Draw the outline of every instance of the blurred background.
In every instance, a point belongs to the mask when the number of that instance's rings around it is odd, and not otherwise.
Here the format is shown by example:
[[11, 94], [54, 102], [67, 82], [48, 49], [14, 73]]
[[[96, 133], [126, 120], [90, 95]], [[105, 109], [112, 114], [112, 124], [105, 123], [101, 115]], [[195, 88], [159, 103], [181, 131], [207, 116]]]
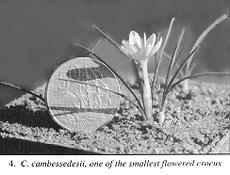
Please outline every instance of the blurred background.
[[[182, 26], [186, 27], [186, 36], [184, 40], [184, 49], [186, 50], [190, 48], [195, 40], [204, 29], [225, 12], [230, 6], [230, 0], [64, 0], [6, 0], [0, 0], [0, 79], [21, 85], [30, 89], [33, 89], [45, 82], [54, 69], [63, 62], [74, 57], [86, 54], [72, 45], [75, 42], [88, 46], [92, 45], [100, 36], [91, 28], [91, 24], [95, 24], [104, 30], [120, 44], [122, 39], [127, 39], [130, 30], [135, 30], [142, 33], [145, 32], [149, 35], [154, 32], [160, 32], [164, 33], [167, 29], [171, 18], [176, 16], [176, 23], [170, 45], [167, 49], [168, 54], [171, 52]], [[230, 72], [230, 23], [228, 19], [222, 23], [213, 31], [207, 37], [195, 58], [198, 64], [194, 71], [200, 72], [209, 71], [226, 71]], [[131, 81], [130, 63], [126, 61], [126, 63], [122, 62], [119, 56], [112, 56], [107, 58], [113, 63], [114, 67], [119, 69], [123, 75]], [[0, 87], [0, 107], [21, 94], [11, 89]]]

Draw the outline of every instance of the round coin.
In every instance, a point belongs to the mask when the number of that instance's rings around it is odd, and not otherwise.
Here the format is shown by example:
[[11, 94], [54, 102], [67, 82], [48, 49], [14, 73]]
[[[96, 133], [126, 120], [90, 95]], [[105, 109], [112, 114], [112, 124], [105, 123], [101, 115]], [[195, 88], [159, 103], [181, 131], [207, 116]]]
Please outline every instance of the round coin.
[[72, 132], [80, 131], [84, 133], [90, 133], [95, 132], [95, 130], [112, 120], [115, 113], [120, 104], [120, 96], [116, 95], [116, 94], [106, 90], [107, 89], [120, 93], [120, 89], [119, 84], [115, 76], [107, 66], [98, 60], [87, 57], [78, 57], [64, 63], [57, 68], [54, 72], [50, 78], [46, 88], [46, 99], [49, 111], [52, 117], [59, 125]]

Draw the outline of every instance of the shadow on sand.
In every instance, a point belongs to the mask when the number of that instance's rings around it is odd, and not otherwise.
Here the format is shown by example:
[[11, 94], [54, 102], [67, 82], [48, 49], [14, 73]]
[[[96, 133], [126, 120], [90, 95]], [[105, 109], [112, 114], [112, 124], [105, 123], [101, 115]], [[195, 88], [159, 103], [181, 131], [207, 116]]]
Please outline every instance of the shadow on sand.
[[70, 148], [54, 145], [42, 143], [35, 142], [18, 139], [12, 138], [0, 138], [0, 154], [3, 155], [31, 155], [35, 154], [40, 155], [77, 155], [94, 154], [95, 156], [95, 153], [90, 152], [81, 150], [73, 149], [75, 148]]

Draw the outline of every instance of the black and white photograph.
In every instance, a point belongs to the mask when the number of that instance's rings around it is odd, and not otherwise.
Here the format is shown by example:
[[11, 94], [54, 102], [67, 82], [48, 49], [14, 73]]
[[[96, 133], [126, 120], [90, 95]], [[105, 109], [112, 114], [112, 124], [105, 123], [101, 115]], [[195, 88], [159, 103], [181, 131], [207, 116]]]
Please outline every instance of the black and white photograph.
[[[165, 155], [171, 157], [181, 155], [189, 156], [194, 155], [211, 156], [217, 155], [230, 156], [230, 19], [229, 14], [230, 0], [51, 0], [0, 0], [0, 156], [41, 155], [119, 155], [122, 161], [122, 155], [148, 155], [155, 156]], [[219, 166], [213, 157], [212, 166]], [[25, 160], [20, 165], [26, 164]]]

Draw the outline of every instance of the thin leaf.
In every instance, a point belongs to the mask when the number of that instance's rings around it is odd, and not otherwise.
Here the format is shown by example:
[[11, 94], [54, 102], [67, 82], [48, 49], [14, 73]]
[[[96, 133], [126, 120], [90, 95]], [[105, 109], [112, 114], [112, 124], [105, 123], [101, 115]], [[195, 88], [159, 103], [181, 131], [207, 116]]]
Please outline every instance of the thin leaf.
[[176, 86], [180, 83], [188, 79], [200, 77], [211, 76], [230, 76], [230, 73], [224, 72], [206, 72], [204, 73], [203, 73], [191, 75], [186, 76], [178, 80], [174, 83], [172, 85], [168, 92], [169, 92]]
[[185, 31], [184, 27], [181, 32], [180, 36], [176, 45], [173, 53], [172, 56], [169, 66], [166, 77], [164, 90], [163, 93], [162, 98], [162, 102], [163, 104], [166, 97], [166, 95], [165, 95], [168, 89], [168, 85], [169, 81], [172, 71], [173, 66], [176, 58], [178, 54], [181, 47], [182, 40], [185, 32]]
[[120, 49], [120, 45], [115, 41], [101, 29], [94, 24], [91, 26], [96, 29], [99, 33], [109, 41], [115, 46], [119, 49]]
[[190, 75], [191, 75], [193, 70], [197, 65], [198, 64], [194, 62], [191, 66], [187, 74]]
[[163, 56], [165, 56], [166, 60], [170, 61], [171, 60], [171, 56], [167, 53], [165, 52], [164, 51]]
[[[166, 60], [170, 62], [171, 60], [171, 56], [165, 52], [164, 53], [163, 55], [165, 56]], [[179, 67], [177, 63], [177, 60], [179, 59], [175, 60], [173, 67], [174, 70], [174, 66], [177, 70]], [[183, 51], [183, 49], [181, 49], [177, 57], [179, 58], [181, 55]], [[184, 75], [182, 74], [184, 73], [180, 72], [181, 77]]]
[[153, 79], [149, 73], [148, 76], [148, 77], [150, 81], [153, 81]]
[[193, 54], [194, 55], [198, 49], [198, 46], [197, 48], [192, 51], [194, 52], [189, 53], [188, 57], [181, 63], [179, 67], [174, 74], [171, 79], [168, 85], [166, 93], [167, 94], [169, 90], [171, 87], [171, 86], [175, 79], [186, 65], [188, 61], [189, 61]]
[[8, 82], [0, 80], [0, 85], [6, 86], [12, 88], [19, 90], [32, 95], [32, 96], [36, 97], [45, 102], [46, 102], [44, 98], [37, 94], [31, 91], [26, 89], [14, 84], [12, 84]]
[[[178, 63], [177, 63], [179, 59], [180, 58], [183, 51], [183, 48], [181, 48], [177, 56], [177, 58], [174, 63], [173, 66], [173, 70], [174, 68], [178, 69], [179, 67]], [[180, 72], [181, 76], [183, 75], [181, 74]]]
[[[226, 19], [228, 18], [228, 14], [224, 14], [217, 19], [207, 28], [203, 31], [196, 41], [192, 48], [190, 53], [194, 51], [194, 49], [198, 47], [209, 33], [212, 30], [218, 25]], [[186, 74], [187, 72], [190, 68], [193, 57], [193, 55], [190, 60], [187, 64], [186, 69]]]
[[153, 77], [152, 78], [150, 74], [148, 74], [148, 78], [150, 83], [151, 88], [152, 87]]
[[126, 96], [120, 93], [114, 91], [110, 89], [102, 87], [97, 85], [91, 84], [87, 82], [77, 80], [73, 80], [67, 79], [59, 78], [59, 80], [67, 81], [77, 83], [88, 85], [93, 87], [100, 88], [107, 91], [115, 94], [118, 95], [127, 100], [135, 106], [140, 112], [143, 116], [144, 118], [145, 116], [142, 110], [139, 105], [138, 105], [133, 101]]
[[120, 45], [108, 35], [101, 29], [94, 24], [91, 26], [96, 29], [101, 35], [114, 45], [124, 56], [128, 58], [132, 61], [136, 63], [136, 60], [135, 60], [131, 57], [124, 53], [121, 49]]
[[[153, 98], [153, 96], [155, 92], [154, 91], [153, 87], [156, 87], [157, 85], [158, 71], [159, 68], [158, 65], [160, 66], [159, 63], [160, 55], [159, 57], [159, 52], [156, 52], [154, 56], [155, 58], [155, 66], [154, 71], [155, 69], [153, 80], [151, 82], [152, 96], [152, 100]], [[159, 40], [160, 36], [160, 34], [157, 35], [157, 40]]]
[[155, 86], [157, 77], [158, 75], [160, 65], [162, 57], [163, 57], [163, 54], [167, 45], [172, 29], [173, 23], [174, 25], [175, 18], [172, 18], [171, 20], [167, 34], [162, 47], [159, 58], [157, 60], [156, 67], [154, 75], [153, 86]]
[[[154, 97], [155, 90], [159, 89], [157, 87], [157, 78], [158, 78], [156, 74], [157, 68], [159, 61], [159, 52], [156, 52], [154, 56], [155, 62], [154, 60], [155, 65], [155, 69], [154, 67], [155, 72], [153, 73], [153, 77], [151, 81], [151, 93], [152, 99], [153, 101]], [[159, 40], [159, 38], [160, 34], [157, 35], [157, 40]]]
[[175, 50], [172, 56], [172, 58], [170, 62], [169, 68], [167, 73], [165, 86], [167, 87], [171, 73], [172, 73], [172, 71], [176, 58], [180, 53], [181, 55], [181, 52], [179, 51], [183, 50], [179, 48], [181, 48], [181, 45], [185, 31], [185, 29], [183, 28], [180, 35], [179, 39], [175, 48]]
[[109, 66], [109, 68], [122, 82], [125, 86], [130, 92], [134, 97], [138, 103], [138, 104], [142, 110], [143, 112], [144, 110], [140, 101], [137, 97], [133, 91], [121, 76], [108, 64], [101, 58], [96, 54], [92, 51], [85, 47], [76, 43], [74, 43], [74, 45], [79, 47], [85, 50], [93, 55], [99, 60], [104, 63], [108, 68]]

